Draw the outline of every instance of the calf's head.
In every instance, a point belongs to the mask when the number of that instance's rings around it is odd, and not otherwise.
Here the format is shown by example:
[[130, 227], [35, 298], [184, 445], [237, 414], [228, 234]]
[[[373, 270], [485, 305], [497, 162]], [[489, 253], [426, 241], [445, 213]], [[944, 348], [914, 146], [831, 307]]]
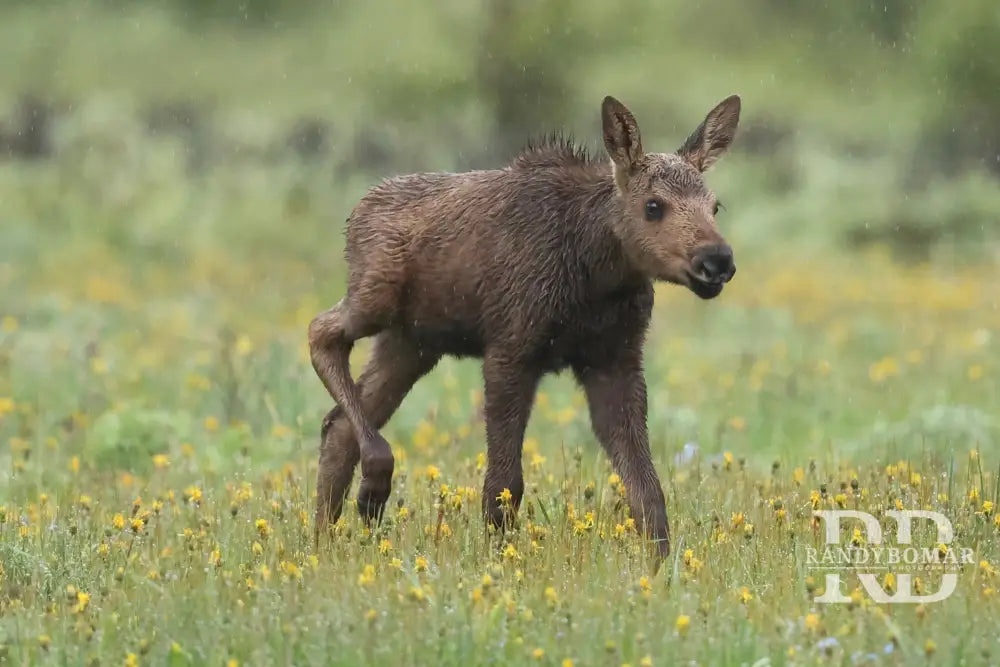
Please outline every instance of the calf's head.
[[644, 152], [637, 123], [633, 115], [621, 102], [610, 96], [605, 98], [602, 105], [603, 133], [605, 145], [613, 163], [617, 194], [621, 200], [621, 215], [614, 220], [615, 231], [635, 267], [650, 277], [686, 286], [701, 298], [710, 299], [718, 295], [736, 271], [732, 250], [719, 231], [715, 219], [719, 209], [719, 201], [705, 184], [702, 175], [728, 149], [734, 138], [741, 109], [740, 97], [734, 95], [727, 98], [710, 111], [704, 120], [677, 151], [669, 154]]

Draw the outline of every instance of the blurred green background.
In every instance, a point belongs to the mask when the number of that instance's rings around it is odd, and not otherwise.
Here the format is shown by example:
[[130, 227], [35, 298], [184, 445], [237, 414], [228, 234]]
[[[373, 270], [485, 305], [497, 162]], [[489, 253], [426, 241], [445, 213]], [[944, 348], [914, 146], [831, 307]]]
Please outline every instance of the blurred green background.
[[[713, 104], [734, 91], [744, 98], [744, 122], [732, 159], [713, 181], [740, 225], [729, 232], [745, 252], [797, 243], [840, 244], [849, 249], [874, 241], [926, 260], [943, 246], [990, 257], [1000, 212], [1000, 5], [991, 0], [803, 2], [755, 0], [736, 3], [627, 0], [611, 3], [509, 0], [280, 2], [212, 0], [47, 2], [5, 0], [0, 6], [0, 58], [6, 64], [0, 87], [0, 152], [6, 161], [57, 161], [66, 170], [87, 173], [87, 196], [108, 198], [106, 214], [122, 223], [105, 228], [139, 253], [193, 243], [220, 226], [271, 235], [269, 249], [320, 261], [357, 196], [378, 177], [402, 171], [488, 167], [507, 159], [531, 135], [562, 128], [599, 147], [599, 101], [610, 92], [636, 112], [651, 149], [673, 150]], [[215, 178], [247, 191], [245, 209], [223, 221], [213, 218], [210, 202], [197, 199]], [[158, 185], [179, 174], [190, 180], [192, 189], [166, 203]], [[63, 234], [88, 233], [68, 214], [49, 219]], [[22, 211], [8, 191], [0, 218], [5, 230]], [[281, 207], [257, 206], [261, 188], [283, 194]], [[18, 252], [17, 240], [6, 239], [6, 252]]]
[[[817, 418], [815, 409], [833, 396], [817, 385], [815, 405], [779, 387], [773, 409], [712, 396], [718, 378], [751, 378], [749, 397], [756, 401], [755, 360], [833, 370], [843, 381], [834, 411], [821, 418], [846, 438], [867, 438], [877, 421], [909, 418], [937, 405], [990, 405], [992, 395], [975, 377], [994, 388], [992, 363], [953, 354], [959, 345], [982, 351], [996, 316], [995, 276], [1000, 222], [1000, 6], [994, 0], [843, 2], [753, 0], [737, 3], [625, 0], [613, 3], [507, 0], [415, 2], [287, 2], [196, 0], [56, 2], [3, 0], [0, 8], [0, 277], [0, 390], [29, 412], [9, 433], [38, 438], [84, 417], [145, 414], [140, 436], [94, 435], [118, 466], [148, 465], [150, 451], [184, 438], [154, 433], [211, 414], [225, 423], [248, 421], [258, 434], [288, 424], [304, 435], [295, 446], [312, 461], [319, 419], [331, 403], [309, 367], [304, 331], [310, 319], [344, 294], [343, 223], [359, 196], [382, 177], [408, 171], [465, 169], [503, 165], [531, 136], [562, 129], [600, 151], [599, 101], [612, 93], [636, 112], [648, 150], [673, 151], [719, 99], [738, 92], [745, 106], [735, 148], [707, 177], [727, 207], [719, 220], [742, 269], [724, 298], [704, 305], [680, 289], [661, 289], [649, 360], [657, 421], [689, 406], [704, 413], [706, 425], [756, 413], [753, 447], [801, 448]], [[433, 386], [405, 404], [390, 433], [404, 442], [418, 421], [441, 406]], [[481, 385], [476, 363], [447, 363], [437, 376], [470, 392]], [[903, 391], [888, 391], [883, 379], [906, 375]], [[569, 400], [570, 381], [545, 385]], [[285, 461], [288, 451], [269, 445], [259, 450]], [[904, 358], [927, 360], [919, 375]], [[656, 425], [677, 440], [685, 429]], [[589, 439], [582, 417], [578, 437]]]
[[[435, 2], [207, 0], [0, 0], [0, 662], [70, 664], [89, 656], [119, 664], [132, 651], [169, 664], [307, 662], [315, 655], [353, 665], [385, 655], [432, 665], [524, 656], [537, 645], [552, 662], [572, 653], [583, 664], [638, 663], [648, 644], [656, 660], [751, 664], [763, 654], [829, 662], [884, 652], [890, 631], [900, 664], [939, 654], [995, 662], [996, 578], [1000, 440], [1000, 3], [996, 0], [746, 0], [726, 2], [667, 0], [439, 0]], [[485, 440], [479, 363], [447, 359], [415, 387], [383, 432], [395, 448], [393, 515], [388, 552], [376, 553], [350, 508], [330, 563], [308, 560], [320, 420], [333, 404], [309, 364], [306, 325], [344, 294], [343, 222], [367, 187], [394, 173], [501, 166], [532, 136], [563, 129], [600, 152], [600, 100], [611, 93], [635, 111], [647, 151], [674, 151], [716, 102], [735, 92], [743, 97], [742, 123], [733, 149], [706, 177], [726, 206], [718, 220], [741, 270], [720, 298], [705, 303], [676, 286], [660, 285], [646, 349], [650, 446], [665, 488], [678, 557], [690, 547], [706, 571], [645, 606], [635, 583], [645, 572], [614, 539], [609, 461], [592, 435], [585, 402], [568, 373], [542, 382], [523, 451], [529, 503], [552, 508], [551, 537], [535, 557], [533, 532], [518, 537], [526, 578], [519, 601], [538, 614], [510, 621], [499, 602], [480, 617], [469, 595], [484, 581], [477, 500], [447, 511], [455, 535], [430, 547], [445, 496], [437, 486], [480, 488]], [[812, 592], [793, 546], [815, 536], [807, 513], [820, 495], [880, 512], [892, 504], [948, 510], [965, 545], [982, 545], [983, 563], [949, 604], [928, 616], [860, 607], [803, 621]], [[384, 574], [391, 559], [430, 556], [435, 601], [415, 615], [410, 578]], [[88, 614], [98, 628], [70, 621], [65, 586], [93, 595]], [[141, 534], [112, 520], [158, 504], [164, 509]], [[304, 593], [281, 579], [286, 558], [307, 573]], [[574, 506], [607, 526], [576, 537]], [[819, 638], [838, 627], [842, 653], [819, 652]], [[370, 562], [382, 570], [374, 593], [356, 578]], [[679, 615], [693, 621], [688, 642], [670, 631]], [[269, 516], [276, 532], [269, 543], [251, 521]], [[552, 582], [564, 606], [557, 612], [545, 588]], [[351, 361], [360, 366], [371, 341], [362, 341]], [[564, 611], [569, 635], [550, 630]]]

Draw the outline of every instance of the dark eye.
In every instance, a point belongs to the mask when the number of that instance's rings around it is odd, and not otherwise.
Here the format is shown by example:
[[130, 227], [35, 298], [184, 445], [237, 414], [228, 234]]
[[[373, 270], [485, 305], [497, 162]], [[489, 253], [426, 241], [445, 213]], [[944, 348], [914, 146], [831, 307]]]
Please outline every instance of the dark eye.
[[713, 211], [713, 215], [718, 215], [718, 213], [720, 209], [724, 210], [725, 208], [718, 200], [714, 205]]
[[665, 203], [655, 199], [649, 199], [645, 205], [645, 218], [647, 221], [654, 222], [662, 219], [665, 211]]

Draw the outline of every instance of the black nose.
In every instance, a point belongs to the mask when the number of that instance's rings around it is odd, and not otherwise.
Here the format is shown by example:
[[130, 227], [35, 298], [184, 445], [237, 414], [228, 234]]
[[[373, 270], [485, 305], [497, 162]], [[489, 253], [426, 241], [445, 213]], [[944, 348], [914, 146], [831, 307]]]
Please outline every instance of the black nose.
[[692, 263], [692, 268], [695, 276], [706, 282], [713, 283], [724, 283], [730, 281], [736, 271], [732, 250], [727, 244], [719, 244], [700, 248], [697, 252]]

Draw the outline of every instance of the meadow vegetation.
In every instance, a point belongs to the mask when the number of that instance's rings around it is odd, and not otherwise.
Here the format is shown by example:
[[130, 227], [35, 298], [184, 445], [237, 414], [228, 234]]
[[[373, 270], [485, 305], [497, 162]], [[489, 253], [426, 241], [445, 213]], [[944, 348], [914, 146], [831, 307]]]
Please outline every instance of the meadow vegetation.
[[[765, 50], [766, 34], [736, 32], [742, 14], [720, 27], [747, 56], [676, 49], [648, 61], [656, 21], [621, 27], [602, 10], [575, 10], [574, 34], [594, 34], [593, 55], [564, 65], [568, 107], [541, 105], [538, 132], [565, 125], [596, 147], [600, 96], [611, 91], [635, 110], [650, 145], [672, 150], [698, 115], [729, 92], [743, 92], [748, 139], [707, 175], [727, 208], [719, 217], [740, 270], [721, 298], [703, 303], [681, 288], [659, 285], [646, 357], [651, 445], [665, 488], [673, 538], [671, 560], [657, 572], [623, 505], [621, 484], [591, 434], [583, 397], [567, 375], [544, 380], [525, 442], [526, 494], [517, 531], [489, 543], [479, 511], [485, 447], [478, 363], [447, 359], [417, 385], [383, 433], [394, 445], [398, 468], [384, 525], [368, 532], [350, 507], [327, 545], [315, 551], [311, 533], [319, 424], [332, 403], [309, 365], [305, 327], [344, 290], [342, 221], [366, 186], [395, 171], [486, 166], [504, 158], [510, 129], [463, 57], [476, 37], [454, 26], [479, 25], [478, 5], [440, 3], [440, 15], [395, 6], [387, 27], [375, 20], [387, 7], [348, 3], [318, 20], [274, 15], [238, 29], [211, 15], [151, 7], [7, 3], [0, 24], [0, 57], [20, 64], [4, 78], [0, 109], [14, 109], [26, 90], [53, 104], [49, 151], [0, 159], [0, 664], [512, 664], [589, 665], [888, 663], [996, 663], [1000, 598], [1000, 417], [1000, 288], [995, 260], [1000, 189], [994, 167], [963, 152], [940, 153], [939, 114], [912, 51], [879, 58], [892, 37], [845, 32], [829, 46], [854, 58], [841, 64], [806, 47], [820, 31], [803, 17], [785, 17], [792, 38]], [[837, 507], [867, 510], [934, 508], [953, 520], [958, 545], [975, 551], [950, 599], [927, 605], [877, 605], [847, 576], [848, 605], [816, 605], [824, 579], [806, 566], [804, 550], [823, 538], [811, 510]], [[552, 20], [542, 13], [504, 44], [527, 59]], [[678, 39], [707, 11], [669, 2]], [[929, 41], [942, 18], [927, 9], [907, 27]], [[986, 84], [941, 74], [941, 85], [965, 86], [967, 101]], [[826, 16], [838, 26], [856, 25], [858, 16]], [[360, 369], [369, 348], [362, 342], [351, 360]], [[919, 584], [935, 591], [935, 573]]]

